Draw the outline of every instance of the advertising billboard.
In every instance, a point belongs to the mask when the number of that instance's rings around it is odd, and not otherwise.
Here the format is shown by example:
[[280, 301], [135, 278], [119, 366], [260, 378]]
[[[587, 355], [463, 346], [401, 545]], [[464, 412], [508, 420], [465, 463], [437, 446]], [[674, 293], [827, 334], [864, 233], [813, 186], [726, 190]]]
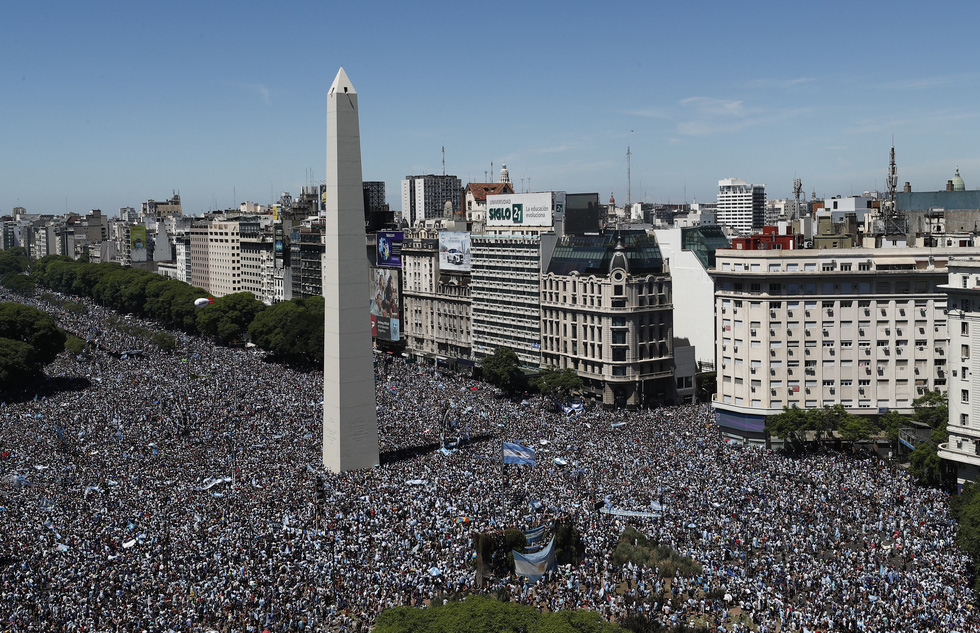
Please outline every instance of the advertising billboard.
[[401, 268], [401, 252], [404, 236], [404, 232], [394, 232], [387, 231], [376, 233], [376, 243], [377, 253], [376, 260], [379, 267]]
[[130, 259], [134, 262], [143, 262], [147, 261], [146, 241], [146, 227], [143, 225], [132, 225], [130, 228]]
[[554, 213], [564, 213], [564, 192], [544, 192], [542, 193], [487, 195], [487, 226], [494, 227], [550, 227], [554, 225]]
[[388, 268], [370, 268], [369, 272], [370, 290], [370, 309], [372, 329], [372, 334], [375, 338], [391, 341], [400, 341], [400, 299], [398, 270]]
[[439, 257], [440, 271], [463, 271], [467, 272], [471, 270], [471, 241], [469, 232], [459, 232], [439, 231]]
[[273, 229], [273, 248], [276, 267], [280, 268], [283, 267], [283, 260], [286, 248], [283, 229], [281, 225], [276, 225]]

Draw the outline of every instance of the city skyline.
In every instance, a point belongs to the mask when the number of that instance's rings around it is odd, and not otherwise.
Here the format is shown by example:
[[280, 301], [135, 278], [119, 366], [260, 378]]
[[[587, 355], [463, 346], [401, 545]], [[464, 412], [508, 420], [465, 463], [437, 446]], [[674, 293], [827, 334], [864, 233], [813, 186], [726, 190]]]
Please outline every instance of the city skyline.
[[[467, 182], [495, 181], [505, 162], [516, 190], [597, 191], [601, 200], [665, 202], [715, 201], [719, 179], [733, 177], [764, 185], [770, 198], [792, 197], [792, 178], [800, 177], [807, 196], [857, 195], [868, 189], [883, 190], [890, 144], [894, 135], [900, 187], [908, 180], [914, 191], [940, 190], [958, 167], [969, 189], [980, 186], [980, 134], [975, 106], [980, 73], [957, 68], [971, 58], [971, 30], [980, 9], [972, 5], [942, 5], [923, 15], [921, 6], [898, 3], [795, 5], [764, 3], [739, 10], [631, 3], [615, 12], [588, 4], [564, 5], [561, 12], [497, 2], [494, 12], [440, 2], [423, 12], [402, 4], [324, 6], [298, 5], [291, 11], [249, 3], [196, 5], [180, 2], [162, 6], [100, 5], [16, 5], [5, 14], [8, 63], [0, 67], [5, 93], [0, 143], [0, 214], [22, 205], [30, 213], [113, 211], [179, 191], [187, 215], [248, 201], [264, 204], [324, 179], [325, 97], [335, 69], [343, 64], [366, 97], [361, 122], [364, 180], [384, 180], [392, 209], [400, 210], [399, 182], [408, 174], [442, 174], [445, 146], [445, 170]], [[627, 146], [631, 151], [631, 193], [627, 193]]]

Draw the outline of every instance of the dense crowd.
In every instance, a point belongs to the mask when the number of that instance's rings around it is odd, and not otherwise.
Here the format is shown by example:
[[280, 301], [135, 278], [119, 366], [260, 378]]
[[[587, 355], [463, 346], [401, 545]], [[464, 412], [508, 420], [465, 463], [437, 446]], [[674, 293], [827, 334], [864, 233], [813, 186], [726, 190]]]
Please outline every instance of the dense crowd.
[[[35, 394], [0, 404], [0, 631], [365, 631], [388, 606], [425, 604], [461, 592], [485, 592], [551, 610], [585, 607], [613, 620], [638, 613], [667, 625], [690, 623], [727, 631], [980, 631], [964, 555], [955, 545], [946, 495], [914, 485], [905, 473], [874, 458], [833, 453], [801, 458], [721, 441], [708, 407], [690, 406], [635, 412], [586, 411], [567, 415], [553, 400], [537, 396], [517, 403], [474, 380], [379, 354], [376, 367], [381, 467], [335, 475], [321, 465], [322, 374], [294, 372], [251, 349], [226, 349], [178, 333], [178, 350], [169, 354], [114, 330], [96, 305], [82, 316], [35, 299], [67, 329], [94, 344], [83, 356], [60, 356]], [[570, 516], [581, 533], [586, 552], [580, 564], [560, 566], [536, 584], [514, 575], [476, 584], [472, 532], [510, 526], [529, 529], [554, 516]], [[697, 561], [701, 574], [663, 578], [649, 567], [614, 564], [611, 552], [627, 524]], [[536, 448], [536, 466], [501, 465], [501, 440]]]

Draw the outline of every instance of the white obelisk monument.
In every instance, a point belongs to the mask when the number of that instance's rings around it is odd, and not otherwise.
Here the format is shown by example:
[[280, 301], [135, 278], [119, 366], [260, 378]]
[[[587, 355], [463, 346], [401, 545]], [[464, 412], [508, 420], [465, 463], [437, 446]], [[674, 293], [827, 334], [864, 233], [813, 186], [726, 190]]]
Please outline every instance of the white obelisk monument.
[[379, 465], [379, 450], [372, 346], [367, 292], [369, 268], [366, 255], [363, 196], [357, 94], [342, 67], [329, 90], [327, 101], [327, 149], [325, 250], [322, 269], [322, 284], [325, 310], [323, 432], [323, 464], [333, 473]]

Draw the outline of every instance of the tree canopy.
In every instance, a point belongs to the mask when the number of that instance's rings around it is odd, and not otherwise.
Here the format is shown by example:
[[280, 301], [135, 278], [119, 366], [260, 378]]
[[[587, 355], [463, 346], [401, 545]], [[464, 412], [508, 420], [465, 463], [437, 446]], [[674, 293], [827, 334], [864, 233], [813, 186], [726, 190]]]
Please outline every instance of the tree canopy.
[[522, 630], [527, 633], [612, 633], [623, 629], [602, 619], [597, 613], [589, 611], [573, 611], [539, 612], [533, 607], [470, 594], [464, 601], [451, 601], [444, 605], [437, 602], [429, 608], [398, 607], [384, 611], [377, 617], [374, 633], [509, 633]]
[[257, 346], [287, 358], [292, 358], [312, 362], [322, 359], [324, 348], [324, 302], [321, 296], [304, 299], [297, 299], [278, 303], [258, 313], [248, 328], [250, 338]]
[[580, 391], [583, 387], [583, 382], [580, 376], [572, 369], [567, 368], [560, 370], [553, 368], [548, 368], [543, 371], [531, 381], [531, 385], [544, 395], [552, 395], [561, 400], [566, 400], [573, 392]]
[[517, 391], [523, 383], [523, 374], [520, 369], [518, 355], [511, 349], [503, 347], [497, 347], [492, 355], [483, 359], [481, 367], [485, 380], [491, 384], [498, 387], [511, 394]]
[[224, 344], [242, 340], [250, 325], [256, 317], [266, 306], [255, 298], [251, 292], [241, 292], [223, 296], [214, 300], [212, 304], [198, 311], [197, 324], [199, 333], [212, 338], [218, 342]]
[[16, 303], [0, 303], [0, 386], [18, 386], [37, 378], [42, 373], [43, 367], [53, 361], [65, 347], [66, 335], [57, 325], [50, 315], [34, 308]]

